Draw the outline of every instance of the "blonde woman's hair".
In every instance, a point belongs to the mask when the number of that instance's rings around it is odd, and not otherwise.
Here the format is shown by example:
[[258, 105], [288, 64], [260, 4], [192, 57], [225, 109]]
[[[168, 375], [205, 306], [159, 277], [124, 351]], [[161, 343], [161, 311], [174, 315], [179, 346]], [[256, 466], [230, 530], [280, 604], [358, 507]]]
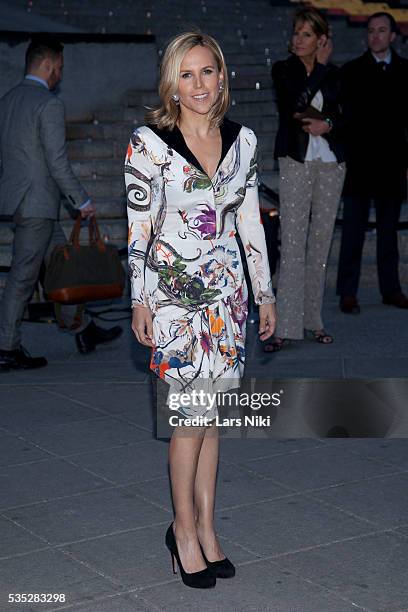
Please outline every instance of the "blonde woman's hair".
[[299, 22], [301, 24], [308, 23], [311, 27], [316, 36], [320, 37], [324, 35], [328, 37], [330, 36], [329, 24], [325, 16], [318, 10], [313, 7], [301, 7], [295, 11], [293, 18], [293, 29], [295, 29]]
[[189, 50], [196, 46], [202, 46], [208, 48], [213, 54], [217, 64], [218, 71], [223, 71], [223, 88], [209, 114], [210, 123], [214, 127], [218, 127], [221, 123], [230, 103], [230, 98], [228, 82], [228, 75], [225, 60], [221, 48], [215, 39], [208, 35], [197, 32], [188, 32], [177, 35], [170, 41], [163, 56], [160, 69], [159, 94], [161, 105], [157, 108], [149, 111], [146, 115], [146, 122], [155, 125], [160, 129], [172, 129], [176, 126], [180, 113], [180, 107], [171, 97], [177, 93], [180, 75], [180, 68], [184, 57]]

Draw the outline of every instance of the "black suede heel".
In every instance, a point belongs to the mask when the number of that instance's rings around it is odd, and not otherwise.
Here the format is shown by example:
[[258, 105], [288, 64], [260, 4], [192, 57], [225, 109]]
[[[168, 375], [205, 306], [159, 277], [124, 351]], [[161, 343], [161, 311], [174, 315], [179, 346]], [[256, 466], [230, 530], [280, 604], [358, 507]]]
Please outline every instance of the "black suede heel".
[[203, 557], [207, 565], [210, 569], [214, 570], [217, 578], [231, 578], [235, 576], [235, 567], [229, 559], [227, 558], [217, 561], [212, 562], [207, 559], [203, 550], [202, 546], [200, 544]]
[[211, 588], [215, 586], [216, 582], [216, 575], [214, 571], [208, 567], [207, 568], [197, 572], [189, 573], [185, 572], [180, 559], [173, 529], [173, 523], [167, 529], [165, 541], [167, 547], [171, 553], [173, 573], [177, 573], [175, 566], [175, 558], [179, 567], [182, 580], [185, 585], [194, 588]]

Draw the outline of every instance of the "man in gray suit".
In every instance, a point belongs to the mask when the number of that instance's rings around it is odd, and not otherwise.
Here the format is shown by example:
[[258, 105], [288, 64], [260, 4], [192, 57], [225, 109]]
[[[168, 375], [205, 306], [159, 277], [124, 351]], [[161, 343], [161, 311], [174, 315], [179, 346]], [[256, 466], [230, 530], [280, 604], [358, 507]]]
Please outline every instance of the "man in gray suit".
[[[43, 260], [49, 256], [51, 247], [65, 239], [58, 221], [60, 208], [61, 192], [65, 195], [71, 206], [79, 210], [83, 219], [94, 215], [95, 209], [88, 195], [73, 173], [67, 157], [65, 135], [64, 104], [52, 92], [62, 78], [63, 64], [63, 46], [58, 42], [49, 39], [32, 41], [27, 49], [25, 77], [22, 82], [6, 94], [0, 101], [0, 215], [12, 218], [15, 225], [12, 262], [0, 308], [0, 370], [36, 368], [48, 365], [44, 357], [32, 357], [21, 345], [21, 321], [25, 307], [33, 292]], [[76, 331], [76, 343], [79, 351], [85, 353], [94, 349], [96, 344], [107, 342], [119, 336], [122, 330], [119, 326], [107, 330], [98, 327], [88, 319]], [[67, 328], [76, 326], [67, 322], [73, 314], [73, 307], [62, 307], [62, 315]]]

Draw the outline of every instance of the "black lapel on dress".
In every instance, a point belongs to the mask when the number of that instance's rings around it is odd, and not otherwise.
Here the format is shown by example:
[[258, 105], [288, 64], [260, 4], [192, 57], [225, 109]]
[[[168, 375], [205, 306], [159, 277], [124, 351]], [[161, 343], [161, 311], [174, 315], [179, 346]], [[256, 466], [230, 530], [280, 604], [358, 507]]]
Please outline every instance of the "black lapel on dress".
[[[155, 125], [148, 124], [148, 127], [162, 140], [166, 143], [169, 148], [174, 150], [190, 163], [206, 175], [199, 162], [188, 147], [181, 132], [177, 126], [172, 130], [160, 129]], [[217, 170], [225, 158], [228, 152], [238, 136], [242, 126], [237, 123], [232, 121], [225, 117], [220, 128], [222, 143], [222, 148], [221, 157], [217, 167]]]
[[217, 168], [217, 170], [225, 158], [228, 152], [237, 139], [241, 129], [242, 125], [238, 123], [232, 121], [225, 117], [221, 126], [220, 127], [221, 136], [222, 140], [222, 151], [220, 160]]

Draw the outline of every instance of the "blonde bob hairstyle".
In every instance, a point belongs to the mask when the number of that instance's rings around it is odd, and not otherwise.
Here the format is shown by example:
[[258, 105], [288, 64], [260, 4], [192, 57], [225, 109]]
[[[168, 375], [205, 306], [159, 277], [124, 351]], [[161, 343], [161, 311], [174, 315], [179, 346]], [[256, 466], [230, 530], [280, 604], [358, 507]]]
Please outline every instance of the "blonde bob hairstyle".
[[315, 35], [319, 38], [324, 35], [329, 38], [330, 34], [329, 25], [324, 15], [318, 10], [312, 7], [301, 7], [295, 11], [292, 24], [294, 31], [298, 24], [303, 25], [308, 22]]
[[[330, 39], [330, 30], [328, 22], [324, 15], [319, 11], [313, 7], [301, 7], [295, 11], [292, 22], [293, 32], [294, 33], [298, 25], [302, 26], [306, 23], [309, 24], [315, 35], [319, 38], [323, 35]], [[293, 53], [293, 45], [291, 41], [288, 46], [289, 52]]]
[[172, 99], [173, 95], [177, 94], [180, 75], [180, 69], [184, 56], [195, 46], [207, 47], [213, 54], [219, 71], [223, 71], [223, 82], [224, 88], [220, 93], [209, 113], [209, 119], [212, 127], [218, 127], [221, 123], [230, 103], [227, 68], [221, 48], [214, 38], [208, 35], [197, 32], [187, 32], [176, 36], [169, 43], [163, 56], [160, 69], [159, 95], [161, 104], [158, 108], [149, 111], [146, 115], [146, 122], [155, 125], [160, 129], [167, 129], [172, 130], [177, 124], [180, 113], [180, 106]]

